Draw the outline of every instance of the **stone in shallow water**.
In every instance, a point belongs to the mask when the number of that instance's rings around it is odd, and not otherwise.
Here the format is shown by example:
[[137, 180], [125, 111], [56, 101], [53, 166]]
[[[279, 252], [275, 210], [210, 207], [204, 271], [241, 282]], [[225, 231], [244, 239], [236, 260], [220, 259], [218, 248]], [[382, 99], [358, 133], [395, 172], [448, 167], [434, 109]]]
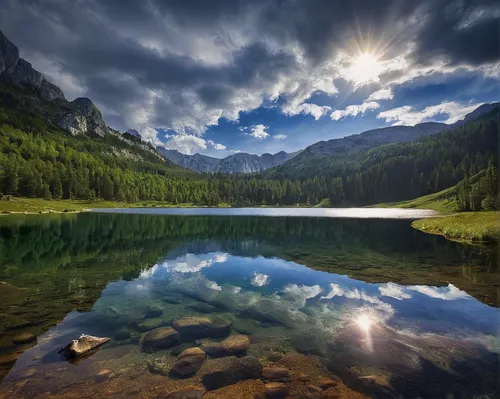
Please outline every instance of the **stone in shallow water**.
[[180, 343], [180, 336], [179, 332], [170, 327], [159, 327], [145, 334], [142, 338], [142, 350], [145, 352], [152, 352], [163, 349], [168, 349]]
[[82, 334], [78, 339], [73, 341], [60, 349], [58, 353], [62, 354], [66, 359], [70, 359], [79, 357], [101, 346], [110, 341], [110, 338], [106, 337], [98, 337]]
[[189, 306], [188, 308], [195, 310], [196, 312], [203, 313], [211, 313], [220, 312], [220, 309], [215, 306], [205, 303], [199, 303], [201, 304], [197, 304]]
[[149, 331], [151, 330], [162, 326], [164, 322], [161, 318], [151, 318], [137, 324], [137, 330], [145, 332], [145, 331]]
[[193, 347], [185, 350], [178, 356], [176, 361], [172, 369], [172, 372], [177, 375], [182, 377], [190, 375], [196, 373], [200, 368], [206, 359], [206, 355], [204, 351], [197, 347]]
[[126, 340], [130, 338], [131, 336], [131, 334], [128, 330], [124, 329], [123, 329], [116, 332], [114, 338], [117, 340]]
[[265, 384], [259, 380], [250, 379], [248, 380], [241, 381], [235, 384], [223, 387], [216, 390], [210, 391], [206, 393], [203, 397], [203, 399], [250, 399], [265, 398]]
[[289, 390], [287, 386], [285, 384], [277, 382], [272, 382], [265, 385], [266, 392], [266, 396], [270, 398], [275, 398], [286, 397], [288, 394]]
[[288, 369], [279, 367], [264, 367], [262, 371], [262, 378], [266, 380], [273, 381], [285, 382], [290, 380], [290, 374]]
[[173, 328], [180, 332], [183, 341], [204, 338], [220, 338], [229, 335], [231, 328], [229, 323], [224, 320], [220, 319], [211, 320], [205, 317], [184, 317], [173, 322]]
[[166, 361], [165, 357], [159, 357], [147, 362], [147, 367], [149, 371], [153, 374], [157, 374], [167, 376], [169, 373], [170, 368], [171, 364], [170, 363]]
[[231, 336], [227, 338], [221, 342], [203, 342], [202, 347], [201, 347], [208, 355], [212, 357], [235, 356], [241, 356], [246, 354], [250, 344], [250, 340], [247, 335], [237, 334]]
[[12, 341], [15, 344], [23, 344], [35, 341], [37, 338], [37, 336], [36, 335], [31, 333], [25, 332], [26, 333], [22, 333], [15, 336]]
[[204, 374], [201, 381], [208, 390], [213, 390], [224, 386], [233, 384], [239, 381], [249, 379], [256, 379], [260, 377], [262, 369], [262, 366], [257, 358], [249, 356], [238, 358], [234, 356], [230, 356], [212, 360], [204, 370]]
[[155, 318], [160, 316], [163, 314], [163, 310], [160, 308], [156, 306], [149, 306], [145, 308], [144, 313], [144, 317], [147, 318]]
[[113, 374], [111, 370], [107, 369], [103, 369], [96, 373], [95, 379], [98, 383], [99, 382], [109, 379]]

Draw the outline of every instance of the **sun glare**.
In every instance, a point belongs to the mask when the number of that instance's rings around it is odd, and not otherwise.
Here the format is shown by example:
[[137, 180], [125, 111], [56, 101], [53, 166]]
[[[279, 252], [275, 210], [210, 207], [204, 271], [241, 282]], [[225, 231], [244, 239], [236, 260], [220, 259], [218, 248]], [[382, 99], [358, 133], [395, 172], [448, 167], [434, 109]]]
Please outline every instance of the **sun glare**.
[[352, 59], [351, 63], [346, 72], [347, 78], [353, 81], [358, 85], [361, 85], [366, 83], [377, 82], [379, 81], [379, 76], [381, 73], [383, 68], [380, 62], [374, 54], [368, 53], [362, 53]]
[[359, 328], [366, 333], [369, 333], [372, 322], [371, 318], [367, 315], [365, 314], [363, 314], [359, 316], [356, 321], [357, 323]]

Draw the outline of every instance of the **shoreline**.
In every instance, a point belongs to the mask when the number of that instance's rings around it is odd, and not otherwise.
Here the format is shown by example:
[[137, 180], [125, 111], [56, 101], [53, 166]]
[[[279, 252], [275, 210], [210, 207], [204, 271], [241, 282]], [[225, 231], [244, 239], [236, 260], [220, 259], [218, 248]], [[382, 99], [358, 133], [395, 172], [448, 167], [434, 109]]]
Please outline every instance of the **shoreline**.
[[[433, 217], [414, 220], [411, 224], [412, 228], [428, 234], [440, 235], [453, 241], [475, 244], [495, 243], [500, 241], [500, 211], [479, 211], [448, 214], [450, 213], [439, 212], [440, 214]], [[132, 203], [126, 203], [111, 201], [59, 200], [47, 200], [35, 198], [25, 198], [13, 197], [9, 200], [0, 200], [0, 216], [16, 215], [59, 214], [73, 214], [87, 212], [92, 212], [92, 209], [101, 208], [120, 208], [124, 209], [143, 208], [216, 208], [239, 208], [223, 202], [217, 206], [201, 206], [190, 203], [172, 204], [161, 201], [147, 201]], [[284, 208], [313, 209], [313, 206], [297, 205], [287, 206], [252, 206], [252, 208]], [[376, 205], [372, 205], [365, 208], [379, 207]], [[402, 209], [395, 205], [394, 209]]]

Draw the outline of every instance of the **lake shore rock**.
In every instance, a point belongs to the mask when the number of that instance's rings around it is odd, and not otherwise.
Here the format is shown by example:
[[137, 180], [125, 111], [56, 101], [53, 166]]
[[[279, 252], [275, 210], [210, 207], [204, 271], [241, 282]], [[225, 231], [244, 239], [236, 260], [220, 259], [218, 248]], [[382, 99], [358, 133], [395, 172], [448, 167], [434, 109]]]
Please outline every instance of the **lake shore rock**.
[[276, 382], [286, 382], [290, 380], [290, 373], [288, 369], [280, 367], [264, 367], [262, 371], [262, 377], [264, 380]]
[[78, 339], [73, 341], [60, 349], [58, 353], [62, 354], [66, 359], [70, 359], [79, 357], [103, 345], [111, 340], [111, 338], [105, 337], [99, 337], [91, 336], [83, 334]]

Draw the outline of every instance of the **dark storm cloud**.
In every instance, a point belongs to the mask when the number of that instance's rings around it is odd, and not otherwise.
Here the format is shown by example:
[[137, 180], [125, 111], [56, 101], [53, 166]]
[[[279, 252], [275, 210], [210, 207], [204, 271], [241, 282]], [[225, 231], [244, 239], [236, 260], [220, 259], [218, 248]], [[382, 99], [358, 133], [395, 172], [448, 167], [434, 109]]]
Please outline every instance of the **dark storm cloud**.
[[481, 15], [479, 10], [494, 6], [494, 1], [396, 0], [307, 0], [258, 0], [254, 1], [232, 0], [207, 1], [203, 0], [146, 1], [124, 0], [20, 0], [0, 0], [0, 27], [19, 46], [23, 56], [53, 69], [44, 71], [61, 80], [55, 82], [72, 91], [70, 84], [64, 86], [64, 78], [71, 77], [83, 90], [74, 89], [76, 95], [86, 95], [103, 105], [116, 122], [116, 115], [123, 115], [118, 127], [123, 129], [143, 125], [190, 130], [201, 134], [204, 125], [216, 123], [218, 117], [236, 118], [239, 112], [257, 108], [268, 96], [279, 94], [288, 101], [300, 103], [314, 92], [323, 89], [324, 63], [333, 59], [340, 49], [352, 48], [355, 44], [361, 48], [387, 45], [386, 56], [394, 56], [407, 49], [408, 43], [414, 43], [414, 67], [427, 64], [435, 57], [443, 58], [453, 65], [464, 63], [475, 65], [499, 60], [498, 16], [467, 22], [471, 15]]
[[436, 0], [425, 14], [426, 21], [416, 40], [417, 47], [416, 56], [418, 61], [424, 63], [431, 62], [434, 57], [441, 57], [452, 64], [459, 64], [463, 62], [472, 65], [479, 65], [490, 62], [498, 61], [500, 57], [500, 4], [497, 0], [451, 1]]

